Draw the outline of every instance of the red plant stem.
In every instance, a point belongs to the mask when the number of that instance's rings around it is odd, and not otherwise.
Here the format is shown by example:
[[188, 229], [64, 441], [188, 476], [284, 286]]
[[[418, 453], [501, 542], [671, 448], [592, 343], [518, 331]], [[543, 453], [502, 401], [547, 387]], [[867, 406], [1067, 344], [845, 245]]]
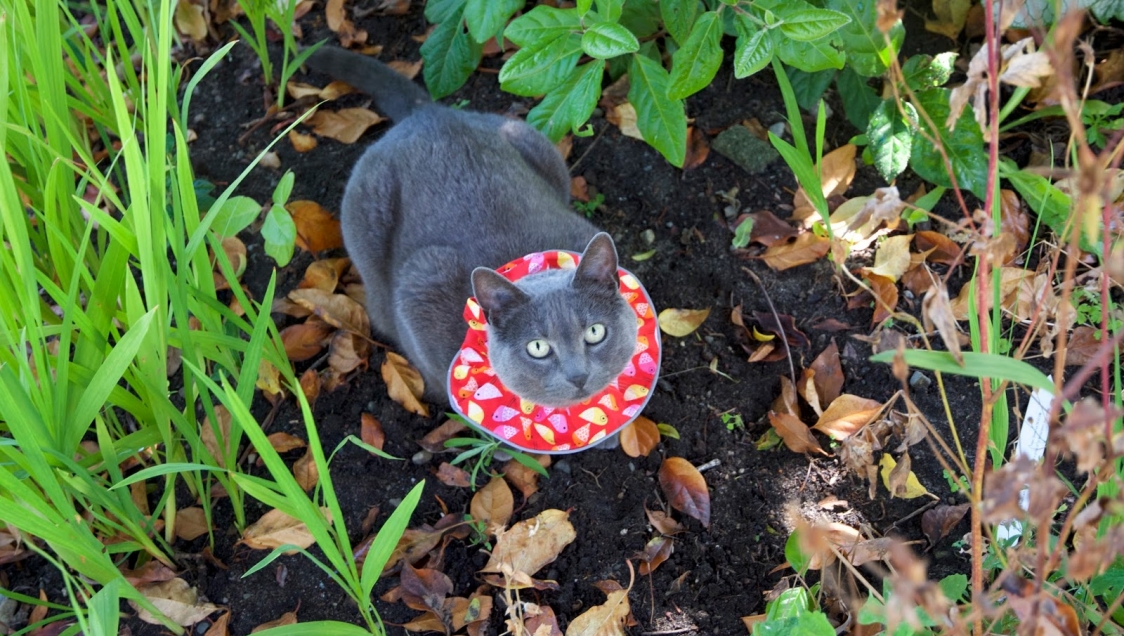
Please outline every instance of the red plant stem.
[[[990, 378], [981, 378], [982, 403], [973, 473], [972, 488], [974, 503], [971, 510], [972, 550], [973, 634], [979, 636], [984, 635], [983, 610], [986, 599], [983, 572], [983, 536], [981, 503], [983, 492], [983, 478], [987, 458], [994, 403]], [[999, 156], [999, 65], [1000, 51], [993, 2], [984, 2], [986, 43], [988, 56], [988, 89], [989, 157], [985, 211], [993, 217], [993, 235], [1000, 230], [1001, 224], [994, 216], [995, 195]], [[978, 258], [977, 281], [977, 315], [980, 331], [980, 353], [989, 352], [991, 289], [991, 274], [992, 266], [987, 250], [982, 250]]]

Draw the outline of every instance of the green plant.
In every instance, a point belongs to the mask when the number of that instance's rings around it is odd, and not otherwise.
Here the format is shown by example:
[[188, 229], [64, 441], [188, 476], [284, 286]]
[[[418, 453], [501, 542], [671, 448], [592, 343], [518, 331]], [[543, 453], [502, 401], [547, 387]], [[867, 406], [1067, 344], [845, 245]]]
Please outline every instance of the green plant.
[[549, 476], [545, 468], [530, 455], [505, 445], [489, 433], [482, 431], [472, 422], [454, 413], [446, 413], [450, 418], [464, 423], [470, 431], [477, 434], [473, 436], [452, 438], [445, 441], [445, 448], [465, 448], [449, 463], [455, 466], [472, 460], [472, 468], [469, 482], [474, 490], [479, 474], [491, 465], [497, 454], [505, 455], [545, 477]]
[[293, 32], [294, 16], [300, 0], [240, 0], [239, 4], [245, 14], [250, 26], [249, 30], [233, 20], [230, 24], [258, 57], [262, 66], [263, 77], [266, 87], [274, 87], [274, 66], [269, 56], [266, 19], [270, 20], [282, 35], [282, 59], [276, 93], [276, 101], [279, 109], [284, 105], [285, 89], [289, 79], [311, 54], [327, 41], [318, 42], [298, 52], [298, 46]]
[[789, 144], [771, 131], [769, 133], [769, 140], [795, 175], [798, 182], [821, 218], [822, 224], [821, 228], [831, 238], [832, 232], [828, 207], [822, 185], [823, 180], [819, 171], [824, 149], [824, 138], [826, 123], [826, 113], [821, 99], [817, 113], [815, 144], [815, 157], [811, 154], [795, 94], [782, 65], [774, 59], [773, 67], [785, 104], [789, 125], [793, 139], [793, 144]]
[[[261, 64], [264, 82], [267, 87], [272, 85], [274, 80], [273, 65], [269, 56], [266, 21], [272, 0], [240, 0], [239, 4], [250, 26], [249, 31], [235, 20], [229, 23], [257, 56]], [[288, 29], [289, 22], [284, 30]], [[295, 5], [296, 1], [290, 3]]]
[[[556, 141], [567, 133], [590, 134], [585, 125], [599, 99], [605, 70], [615, 78], [627, 72], [630, 78], [629, 100], [637, 111], [637, 125], [646, 140], [672, 164], [682, 166], [686, 151], [686, 120], [683, 100], [711, 84], [722, 62], [721, 37], [735, 36], [734, 73], [738, 79], [752, 75], [776, 60], [808, 73], [847, 67], [857, 78], [881, 75], [895, 56], [905, 30], [896, 22], [886, 37], [876, 29], [875, 3], [854, 0], [827, 0], [823, 9], [801, 0], [595, 0], [582, 0], [570, 9], [538, 6], [508, 23], [523, 4], [512, 0], [436, 0], [426, 5], [426, 18], [438, 26], [422, 48], [426, 83], [435, 99], [459, 89], [480, 61], [483, 43], [494, 36], [520, 46], [500, 71], [501, 89], [517, 95], [545, 97], [528, 115], [528, 121]], [[660, 47], [671, 56], [671, 72], [664, 68]]]
[[583, 215], [587, 218], [591, 218], [595, 211], [603, 205], [604, 201], [604, 196], [602, 193], [598, 193], [588, 201], [584, 202], [577, 200], [572, 201], [572, 205], [575, 210]]
[[[272, 193], [271, 202], [260, 231], [263, 239], [265, 251], [282, 267], [288, 264], [293, 255], [296, 239], [296, 227], [292, 217], [284, 207], [291, 193], [295, 178], [292, 171], [286, 171]], [[261, 215], [263, 206], [247, 196], [235, 196], [229, 198], [216, 209], [216, 216], [212, 223], [212, 229], [221, 237], [232, 237], [246, 228]]]
[[745, 430], [745, 426], [741, 415], [731, 411], [720, 413], [720, 419], [729, 431], [733, 432]]

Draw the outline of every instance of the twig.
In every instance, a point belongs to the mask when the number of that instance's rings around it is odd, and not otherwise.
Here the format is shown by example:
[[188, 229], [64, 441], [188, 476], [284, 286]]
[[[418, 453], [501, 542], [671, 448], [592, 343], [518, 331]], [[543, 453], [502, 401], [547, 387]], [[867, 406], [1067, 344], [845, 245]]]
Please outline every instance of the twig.
[[941, 502], [937, 501], [932, 501], [914, 511], [902, 518], [896, 521], [888, 527], [886, 529], [887, 532], [898, 527], [898, 524], [903, 523], [936, 506]]
[[590, 153], [609, 126], [606, 125], [599, 131], [589, 146], [569, 168], [569, 172], [572, 174], [577, 167], [586, 157]]
[[764, 296], [776, 322], [781, 336], [781, 340], [784, 345], [790, 371], [790, 377], [794, 387], [798, 385], [794, 369], [791, 351], [787, 339], [787, 335], [785, 332], [777, 311], [767, 291], [760, 278], [751, 270], [743, 266], [742, 270], [754, 280], [761, 290]]
[[644, 636], [660, 636], [678, 634], [686, 633], [692, 631], [697, 631], [699, 627], [693, 626], [687, 627], [670, 630], [652, 631], [640, 632]]

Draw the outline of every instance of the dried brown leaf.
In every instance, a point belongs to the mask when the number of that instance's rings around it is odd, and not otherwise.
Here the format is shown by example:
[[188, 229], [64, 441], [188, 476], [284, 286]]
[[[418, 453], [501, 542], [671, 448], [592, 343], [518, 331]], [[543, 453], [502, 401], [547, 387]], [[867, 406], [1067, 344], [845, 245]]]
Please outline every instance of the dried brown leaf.
[[753, 220], [754, 225], [750, 233], [750, 243], [756, 242], [769, 247], [775, 244], [786, 242], [792, 237], [797, 235], [798, 230], [785, 221], [781, 220], [768, 210], [762, 210], [746, 215]]
[[514, 502], [513, 494], [504, 479], [495, 476], [486, 486], [482, 488], [473, 496], [470, 506], [470, 512], [474, 520], [484, 524], [486, 533], [490, 536], [495, 535], [497, 531], [505, 527], [513, 514]]
[[255, 633], [278, 627], [280, 627], [297, 624], [298, 622], [296, 611], [287, 612], [277, 619], [263, 623], [255, 627], [251, 631], [251, 633]]
[[378, 449], [383, 450], [385, 442], [385, 434], [379, 421], [370, 413], [365, 412], [361, 414], [361, 440], [365, 443]]
[[464, 424], [457, 420], [449, 419], [428, 433], [418, 443], [422, 448], [432, 453], [438, 453], [446, 450], [444, 442], [454, 437], [466, 428]]
[[897, 286], [891, 279], [875, 274], [867, 273], [865, 275], [876, 298], [872, 321], [872, 325], [877, 325], [891, 316], [892, 311], [896, 310], [899, 297]]
[[841, 366], [839, 350], [834, 340], [812, 363], [809, 368], [815, 373], [813, 379], [821, 407], [829, 405], [840, 395], [844, 381], [844, 377]]
[[947, 536], [966, 514], [970, 509], [970, 504], [953, 505], [941, 504], [923, 513], [921, 523], [923, 532], [928, 539], [931, 546], [935, 546], [940, 540]]
[[823, 455], [827, 455], [813, 435], [809, 427], [793, 415], [786, 413], [778, 413], [771, 410], [768, 415], [769, 421], [790, 450], [799, 453], [817, 452]]
[[710, 515], [710, 497], [706, 482], [701, 473], [687, 460], [679, 457], [669, 457], [663, 461], [659, 470], [659, 483], [669, 502], [672, 507], [700, 521], [704, 527], [709, 527]]
[[211, 526], [207, 521], [205, 512], [201, 507], [193, 506], [177, 510], [175, 517], [175, 533], [178, 538], [188, 541], [193, 540], [209, 532]]
[[[197, 590], [182, 579], [174, 578], [169, 580], [144, 584], [137, 589], [165, 616], [177, 624], [186, 627], [196, 624], [212, 613], [220, 609], [218, 606], [200, 601]], [[147, 610], [130, 599], [129, 604], [136, 611], [139, 619], [150, 624], [159, 625], [163, 623]]]
[[508, 530], [497, 533], [496, 541], [488, 562], [479, 572], [501, 574], [506, 568], [510, 572], [532, 576], [540, 569], [555, 560], [563, 549], [576, 538], [576, 533], [568, 518], [568, 512], [549, 508], [531, 519], [516, 523]]
[[197, 42], [203, 41], [208, 35], [207, 23], [204, 14], [204, 6], [193, 3], [189, 0], [179, 0], [176, 6], [174, 17], [174, 22], [177, 30]]
[[780, 376], [781, 392], [771, 405], [771, 410], [775, 412], [790, 415], [799, 419], [799, 407], [797, 401], [797, 391], [791, 380], [786, 376]]
[[636, 418], [631, 424], [623, 429], [620, 434], [620, 444], [623, 451], [631, 457], [647, 456], [659, 443], [660, 435], [657, 425], [649, 419], [641, 415]]
[[819, 260], [829, 251], [830, 241], [825, 237], [821, 237], [812, 232], [806, 232], [797, 236], [789, 242], [773, 244], [759, 257], [773, 270], [780, 271]]
[[293, 468], [293, 473], [296, 481], [301, 488], [307, 492], [311, 490], [319, 481], [319, 471], [310, 449], [303, 456], [294, 463]]
[[454, 466], [447, 462], [442, 462], [439, 467], [435, 472], [436, 478], [447, 486], [467, 488], [470, 487], [470, 476], [464, 469]]
[[887, 278], [894, 282], [898, 281], [907, 270], [911, 263], [909, 248], [913, 235], [897, 235], [885, 239], [879, 246], [875, 256], [874, 266], [865, 269], [866, 273], [879, 275]]
[[[513, 486], [520, 491], [525, 500], [538, 491], [538, 483], [539, 473], [514, 460], [510, 460], [504, 464], [503, 474], [506, 480]], [[537, 455], [533, 457], [544, 467], [548, 467], [551, 462], [549, 455]]]
[[370, 333], [370, 323], [366, 310], [359, 304], [349, 297], [343, 294], [335, 294], [317, 289], [297, 289], [289, 292], [289, 298], [300, 305], [310, 310], [325, 322], [334, 327], [352, 332], [366, 338]]
[[652, 510], [645, 508], [648, 520], [655, 529], [662, 534], [672, 536], [686, 531], [686, 528], [662, 510]]
[[626, 625], [630, 611], [627, 590], [620, 590], [609, 593], [605, 603], [590, 609], [577, 617], [571, 622], [566, 631], [566, 636], [627, 636]]
[[931, 332], [935, 328], [940, 334], [946, 348], [961, 366], [965, 365], [960, 346], [959, 333], [947, 290], [942, 279], [937, 278], [926, 293], [922, 303], [922, 316], [926, 330]]
[[288, 138], [294, 150], [299, 153], [305, 153], [309, 152], [317, 147], [318, 141], [315, 136], [308, 134], [302, 133], [296, 130], [290, 130], [288, 134]]
[[390, 397], [409, 411], [424, 417], [429, 417], [428, 407], [419, 400], [424, 393], [424, 382], [419, 372], [411, 366], [405, 358], [393, 352], [387, 352], [386, 359], [381, 367], [381, 373]]
[[[315, 540], [305, 523], [277, 509], [273, 509], [266, 513], [257, 521], [246, 528], [243, 532], [241, 542], [252, 549], [273, 549], [282, 545], [290, 544], [303, 548], [311, 546]], [[325, 507], [321, 507], [321, 513], [330, 521], [330, 511]], [[296, 552], [290, 550], [285, 554], [292, 554]]]
[[1069, 338], [1065, 353], [1065, 365], [1070, 366], [1081, 366], [1094, 358], [1101, 345], [1100, 330], [1086, 325], [1082, 325], [1075, 328]]
[[878, 401], [849, 394], [842, 394], [830, 404], [813, 428], [822, 432], [838, 441], [849, 437], [871, 421], [881, 412], [882, 404]]
[[295, 324], [284, 328], [280, 334], [286, 354], [290, 361], [298, 362], [310, 359], [319, 354], [327, 343], [328, 336], [335, 331], [334, 327], [322, 321], [314, 320], [303, 323]]
[[229, 622], [231, 614], [228, 610], [217, 618], [203, 635], [204, 636], [229, 636]]
[[297, 449], [306, 447], [307, 445], [304, 440], [285, 432], [278, 432], [270, 434], [267, 438], [272, 448], [279, 453], [285, 453]]
[[343, 243], [339, 220], [314, 201], [304, 200], [286, 202], [285, 207], [290, 213], [293, 219], [297, 231], [296, 245], [302, 249], [314, 253], [342, 247]]
[[638, 574], [645, 576], [651, 573], [670, 557], [674, 549], [674, 542], [670, 537], [659, 535], [649, 540], [640, 556], [641, 563], [638, 568]]
[[705, 135], [702, 131], [693, 126], [688, 128], [687, 135], [687, 149], [685, 159], [682, 168], [685, 172], [696, 168], [704, 163], [708, 156], [710, 148]]
[[300, 387], [306, 399], [310, 405], [314, 404], [320, 392], [321, 386], [321, 381], [320, 376], [313, 367], [304, 371], [299, 380]]

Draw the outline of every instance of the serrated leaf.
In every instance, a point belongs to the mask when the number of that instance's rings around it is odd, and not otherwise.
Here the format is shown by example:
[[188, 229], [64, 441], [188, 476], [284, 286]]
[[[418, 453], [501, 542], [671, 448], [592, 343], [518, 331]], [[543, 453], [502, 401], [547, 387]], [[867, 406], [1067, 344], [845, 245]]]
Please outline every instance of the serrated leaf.
[[839, 29], [851, 21], [849, 17], [841, 13], [825, 9], [811, 8], [784, 11], [779, 9], [775, 12], [783, 19], [779, 28], [784, 35], [795, 40], [810, 41], [823, 37]]
[[628, 99], [637, 112], [637, 126], [647, 142], [655, 148], [674, 166], [682, 167], [686, 155], [687, 123], [682, 100], [673, 100], [667, 97], [668, 74], [659, 63], [641, 55], [634, 55], [629, 74], [631, 80]]
[[890, 30], [890, 46], [887, 46], [886, 39], [877, 26], [877, 16], [876, 3], [865, 0], [827, 0], [826, 8], [836, 11], [850, 18], [850, 22], [836, 32], [846, 53], [849, 66], [861, 75], [869, 77], [880, 76], [896, 56], [906, 33], [899, 20]]
[[738, 14], [736, 24], [739, 34], [736, 45], [734, 57], [734, 70], [736, 79], [742, 79], [756, 73], [764, 68], [773, 57], [774, 45], [770, 32], [760, 28], [746, 17]]
[[580, 29], [581, 25], [579, 15], [572, 9], [560, 9], [544, 5], [540, 5], [510, 23], [504, 33], [504, 38], [521, 47], [532, 47], [540, 43], [544, 43], [567, 35]]
[[563, 83], [571, 73], [582, 53], [582, 38], [574, 33], [550, 41], [540, 48], [529, 46], [519, 50], [505, 63], [499, 74], [502, 89], [507, 92], [523, 96], [535, 96], [545, 94]]
[[429, 22], [435, 24], [444, 22], [450, 18], [465, 5], [466, 0], [428, 0], [425, 4], [424, 15]]
[[597, 0], [597, 10], [601, 17], [610, 22], [616, 22], [621, 18], [623, 10], [625, 4], [624, 0]]
[[909, 58], [902, 66], [902, 73], [905, 83], [915, 91], [942, 86], [949, 81], [958, 54], [954, 52], [945, 52], [934, 57], [927, 55], [916, 55]]
[[684, 98], [701, 90], [712, 82], [721, 64], [723, 54], [720, 43], [723, 32], [723, 24], [717, 12], [707, 11], [697, 19], [687, 39], [672, 57], [672, 69], [669, 80], [668, 97], [674, 99]]
[[587, 55], [599, 59], [606, 59], [617, 56], [638, 51], [640, 45], [636, 37], [626, 28], [618, 24], [606, 22], [601, 22], [593, 25], [583, 34], [581, 42], [582, 49]]
[[232, 237], [252, 223], [261, 212], [262, 206], [250, 197], [242, 196], [235, 196], [227, 199], [216, 214], [212, 222], [211, 229], [221, 237]]
[[692, 31], [698, 12], [699, 4], [698, 0], [660, 0], [659, 5], [660, 13], [666, 28], [676, 42], [681, 44], [687, 40]]
[[[987, 164], [988, 160], [987, 153], [983, 151], [983, 137], [978, 125], [970, 117], [960, 121], [951, 133], [943, 124], [949, 116], [949, 91], [945, 89], [929, 89], [916, 93], [918, 107], [926, 112], [930, 120], [937, 123], [937, 130], [928, 130], [930, 135], [939, 135], [955, 176], [960, 187], [970, 190], [979, 197], [986, 196]], [[924, 143], [912, 149], [909, 165], [923, 179], [937, 185], [951, 188], [952, 184], [947, 173], [943, 157], [934, 143]]]
[[293, 255], [296, 237], [296, 227], [292, 217], [284, 208], [278, 205], [273, 205], [266, 217], [261, 229], [261, 234], [265, 242], [264, 248], [267, 254], [274, 258], [278, 265], [283, 267], [288, 264]]
[[909, 103], [901, 104], [913, 121], [907, 120], [899, 111], [896, 100], [885, 100], [871, 114], [867, 129], [867, 135], [875, 166], [879, 173], [887, 182], [891, 182], [908, 166], [911, 153], [914, 126], [913, 122], [917, 121], [916, 109]]
[[556, 143], [569, 132], [578, 130], [589, 118], [600, 97], [603, 71], [603, 62], [595, 61], [576, 68], [567, 81], [547, 94], [544, 99], [527, 114], [528, 123], [545, 134], [551, 141]]
[[836, 86], [842, 99], [844, 110], [848, 119], [857, 129], [862, 130], [867, 125], [874, 110], [882, 103], [882, 99], [867, 82], [868, 78], [859, 75], [848, 66], [838, 73], [836, 77]]
[[467, 25], [469, 33], [476, 42], [482, 43], [495, 36], [517, 10], [526, 3], [521, 0], [467, 0], [464, 10], [464, 19]]
[[449, 95], [464, 83], [479, 63], [482, 56], [482, 45], [474, 41], [464, 29], [462, 23], [463, 7], [459, 7], [452, 12], [445, 21], [440, 22], [423, 44], [420, 52], [424, 61], [423, 75], [431, 96], [436, 99]]
[[843, 68], [846, 57], [838, 47], [836, 36], [832, 35], [817, 40], [806, 42], [797, 41], [782, 37], [777, 44], [776, 53], [786, 64], [803, 71], [811, 73], [831, 69], [839, 69]]

